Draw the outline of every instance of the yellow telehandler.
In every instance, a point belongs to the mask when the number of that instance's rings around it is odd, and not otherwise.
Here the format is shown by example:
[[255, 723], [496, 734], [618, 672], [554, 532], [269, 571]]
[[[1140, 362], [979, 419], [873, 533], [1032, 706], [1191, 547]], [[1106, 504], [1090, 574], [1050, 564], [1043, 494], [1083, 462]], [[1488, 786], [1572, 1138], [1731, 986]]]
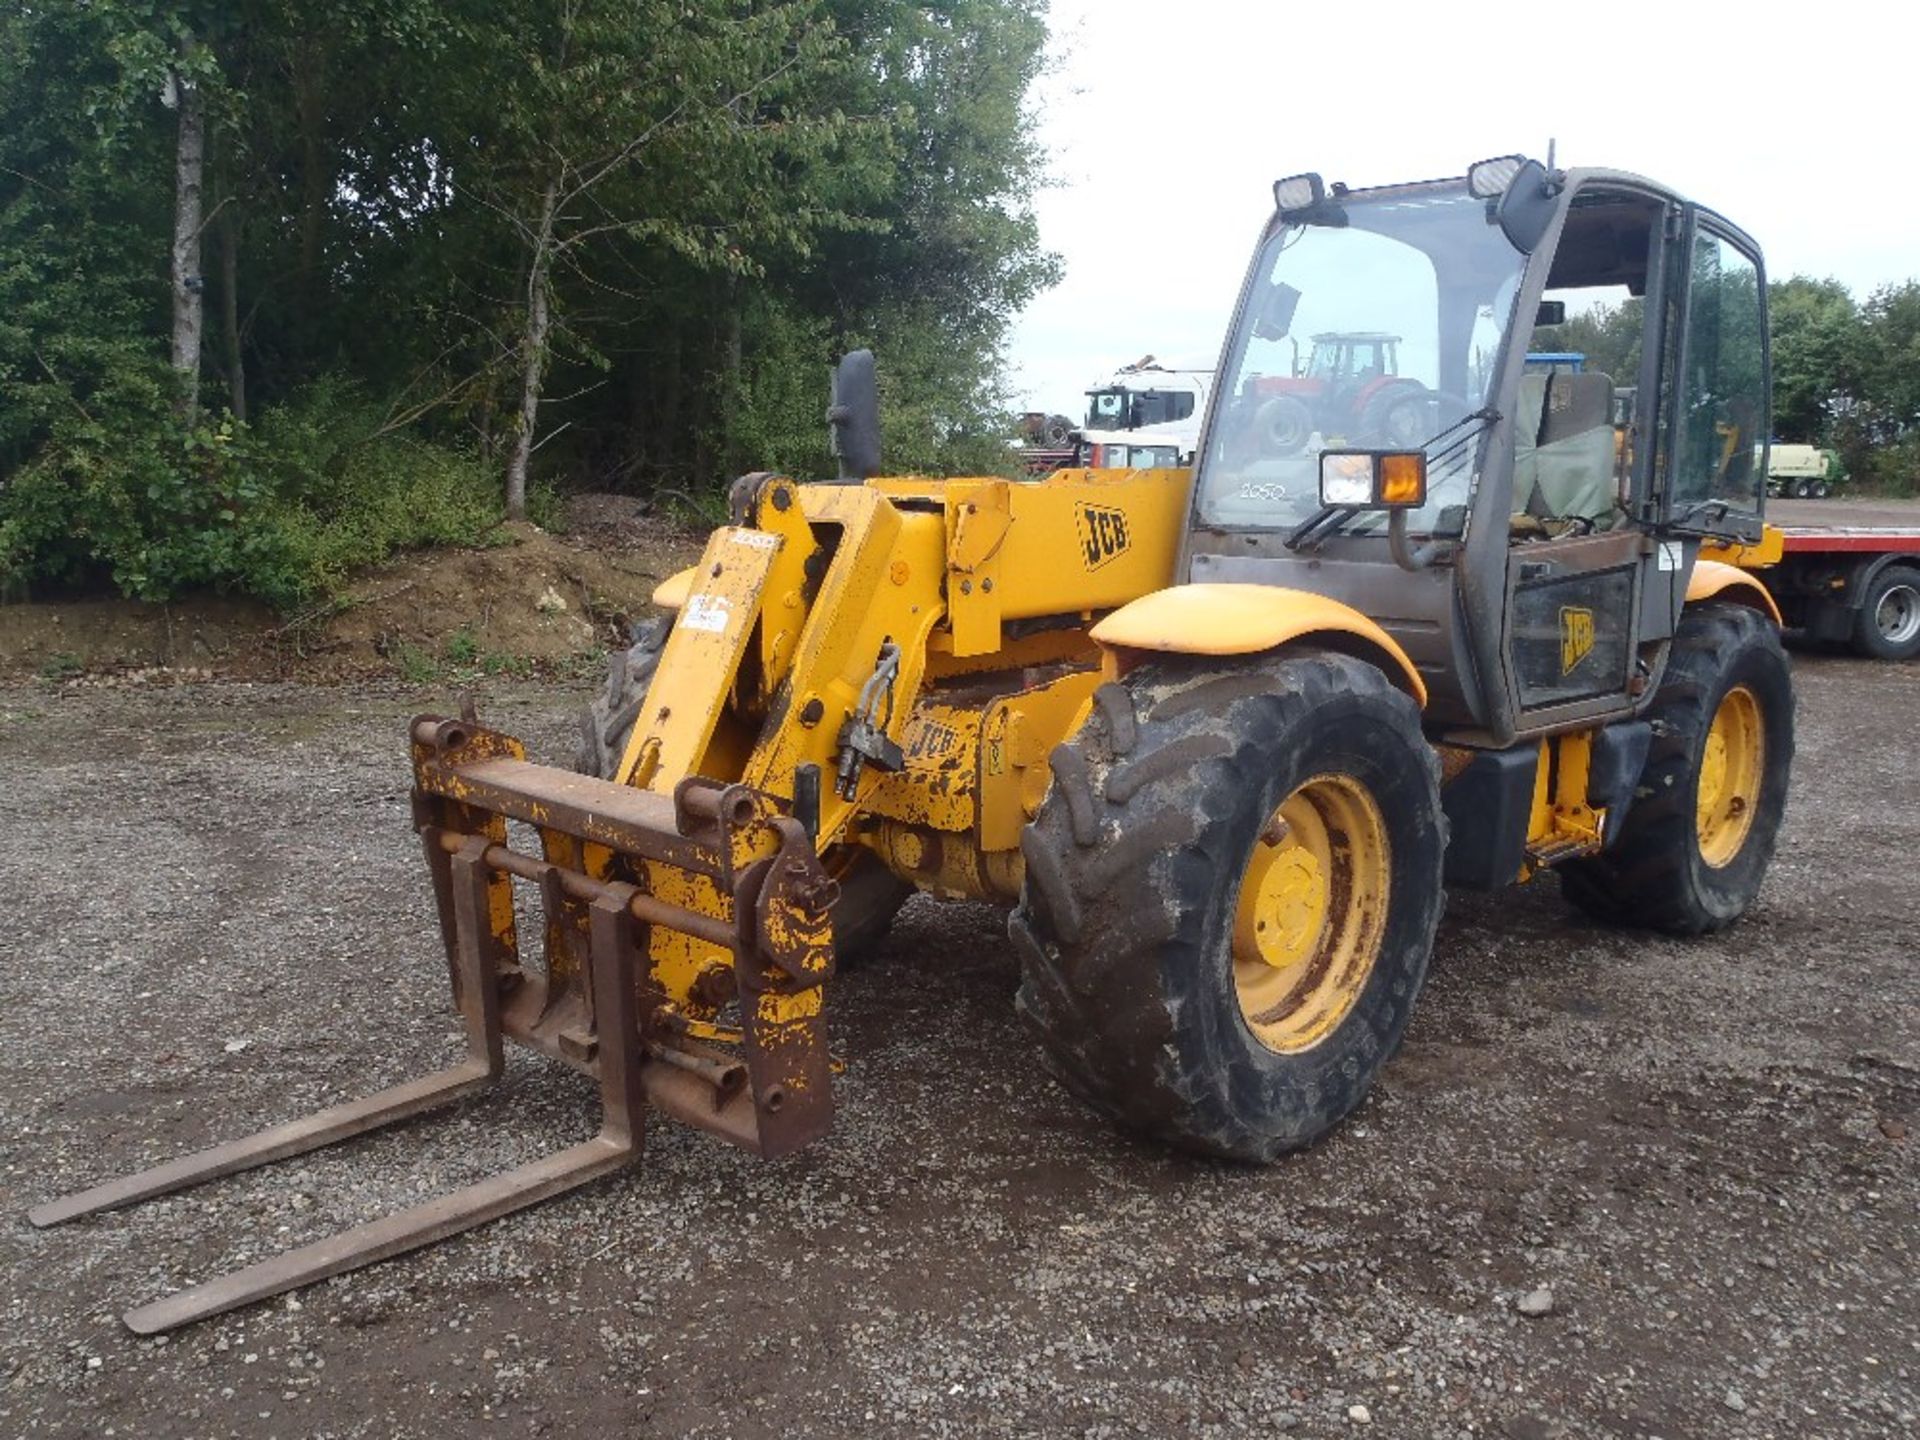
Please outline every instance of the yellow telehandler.
[[[412, 722], [413, 809], [470, 1053], [458, 1067], [40, 1207], [30, 1218], [48, 1226], [334, 1142], [471, 1092], [497, 1077], [508, 1037], [596, 1078], [605, 1108], [600, 1134], [516, 1171], [136, 1308], [125, 1318], [140, 1333], [165, 1329], [399, 1253], [582, 1184], [635, 1158], [651, 1110], [772, 1158], [821, 1138], [833, 1115], [826, 1006], [838, 962], [875, 943], [910, 890], [1004, 904], [1024, 977], [1017, 1002], [1061, 1082], [1128, 1128], [1203, 1154], [1262, 1162], [1315, 1141], [1355, 1108], [1401, 1040], [1426, 972], [1446, 885], [1495, 889], [1555, 870], [1569, 900], [1591, 914], [1686, 935], [1729, 925], [1756, 897], [1784, 808], [1793, 738], [1792, 692], [1772, 601], [1756, 580], [1699, 552], [1760, 538], [1768, 425], [1765, 281], [1758, 247], [1725, 220], [1653, 183], [1618, 171], [1552, 170], [1517, 156], [1479, 162], [1460, 178], [1358, 190], [1301, 174], [1281, 181], [1236, 309], [1192, 470], [1061, 470], [1041, 480], [881, 478], [872, 356], [842, 361], [830, 416], [844, 473], [838, 484], [746, 475], [698, 564], [659, 588], [669, 619], [643, 628], [583, 723], [579, 769], [545, 767], [471, 715]], [[1383, 402], [1301, 420], [1298, 334], [1392, 334], [1397, 382]], [[1534, 330], [1586, 300], [1641, 296], [1646, 330], [1625, 375], [1526, 365]]]

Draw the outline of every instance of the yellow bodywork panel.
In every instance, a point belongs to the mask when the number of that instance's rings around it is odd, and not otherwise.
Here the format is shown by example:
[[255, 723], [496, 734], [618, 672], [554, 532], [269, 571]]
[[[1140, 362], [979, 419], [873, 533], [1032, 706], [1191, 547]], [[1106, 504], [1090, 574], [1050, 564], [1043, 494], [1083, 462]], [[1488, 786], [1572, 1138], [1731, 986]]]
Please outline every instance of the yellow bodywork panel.
[[1178, 586], [1147, 595], [1101, 620], [1091, 632], [1094, 639], [1108, 649], [1224, 656], [1258, 653], [1316, 635], [1354, 637], [1379, 656], [1386, 673], [1424, 707], [1427, 694], [1425, 683], [1401, 646], [1374, 621], [1349, 605], [1316, 593], [1280, 587], [1235, 583], [1205, 583]]
[[1021, 830], [1037, 811], [1049, 785], [1052, 750], [1073, 734], [1086, 713], [1091, 695], [1104, 678], [1100, 671], [1090, 669], [1067, 674], [1041, 685], [997, 700], [984, 712], [977, 758], [980, 802], [978, 844], [987, 852], [1017, 849]]
[[[748, 785], [774, 807], [795, 803], [802, 766], [819, 770], [816, 850], [859, 842], [932, 889], [1005, 899], [1019, 887], [1019, 833], [1046, 793], [1051, 753], [1082, 719], [1101, 678], [1098, 648], [1086, 632], [1095, 617], [1171, 583], [1187, 515], [1189, 471], [1062, 472], [1032, 484], [989, 478], [809, 486], [770, 476], [736, 499], [743, 522], [715, 531], [699, 564], [660, 583], [655, 600], [678, 611], [615, 778], [632, 787], [670, 795], [690, 776]], [[697, 996], [699, 973], [726, 958], [714, 943], [658, 925], [648, 937], [655, 981], [696, 1021], [711, 1023]], [[649, 862], [645, 888], [698, 914], [727, 921], [728, 899], [707, 880]], [[876, 731], [903, 752], [898, 771], [851, 747], [848, 736]], [[860, 754], [852, 797], [842, 793], [843, 763]]]
[[872, 814], [939, 831], [970, 834], [971, 843], [984, 851], [1016, 850], [1023, 825], [1036, 813], [1047, 789], [1051, 751], [1071, 735], [1102, 673], [1087, 667], [989, 701], [946, 701], [936, 689], [918, 704], [904, 734], [905, 770], [878, 779], [865, 805]]
[[1784, 624], [1783, 618], [1777, 604], [1764, 585], [1741, 568], [1718, 561], [1702, 559], [1696, 561], [1688, 582], [1686, 603], [1695, 603], [1718, 597], [1740, 602], [1761, 610], [1772, 618], [1776, 625]]
[[929, 634], [946, 613], [937, 588], [945, 542], [943, 516], [900, 510], [864, 486], [812, 486], [799, 490], [806, 521], [838, 530], [838, 544], [799, 627], [779, 723], [766, 725], [739, 775], [745, 782], [775, 794], [789, 794], [796, 765], [819, 764], [828, 783], [822, 797], [820, 833], [823, 844], [832, 842], [885, 777], [870, 766], [862, 773], [860, 797], [849, 803], [832, 788], [841, 728], [888, 641], [900, 647], [900, 667], [883, 720], [886, 734], [897, 743], [902, 740], [926, 667]]
[[1700, 561], [1712, 561], [1733, 565], [1743, 569], [1765, 568], [1779, 563], [1785, 554], [1785, 535], [1780, 528], [1764, 524], [1761, 540], [1750, 544], [1709, 540], [1702, 544], [1699, 554]]
[[[685, 598], [663, 652], [659, 675], [734, 676], [747, 650], [762, 603], [766, 581], [783, 539], [763, 530], [725, 526], [712, 534], [696, 574], [695, 587]], [[681, 777], [695, 773], [725, 775], [729, 737], [720, 728], [729, 692], [724, 684], [653, 686], [635, 723], [618, 776], [632, 777], [643, 751], [650, 757], [637, 781], [641, 786], [670, 794]], [[707, 757], [717, 740], [724, 754]]]
[[953, 619], [949, 653], [959, 658], [998, 651], [1005, 623], [1046, 616], [1095, 614], [1171, 584], [1187, 516], [1191, 472], [1184, 469], [1058, 471], [1038, 483], [987, 479], [945, 481], [875, 480], [869, 487], [898, 502], [938, 502], [946, 519], [945, 591]]
[[978, 818], [978, 760], [983, 712], [978, 704], [949, 704], [927, 696], [915, 707], [902, 740], [906, 766], [900, 773], [876, 777], [865, 804], [870, 813], [910, 824], [950, 832], [971, 832]]
[[995, 480], [955, 481], [947, 491], [947, 545], [948, 601], [953, 654], [964, 656], [989, 654], [999, 648], [1002, 608], [1006, 594], [999, 557], [1013, 524], [1008, 482]]
[[652, 603], [663, 608], [676, 610], [682, 607], [692, 590], [699, 571], [699, 566], [691, 566], [664, 579], [654, 589], [651, 596]]

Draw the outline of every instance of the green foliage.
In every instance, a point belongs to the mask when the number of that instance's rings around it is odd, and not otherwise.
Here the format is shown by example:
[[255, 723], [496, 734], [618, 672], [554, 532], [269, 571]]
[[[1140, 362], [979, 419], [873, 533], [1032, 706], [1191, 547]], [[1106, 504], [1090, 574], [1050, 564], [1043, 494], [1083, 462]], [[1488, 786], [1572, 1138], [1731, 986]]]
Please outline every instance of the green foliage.
[[443, 654], [449, 664], [462, 667], [471, 665], [478, 659], [480, 652], [479, 643], [469, 626], [463, 626], [443, 643]]
[[1858, 390], [1862, 336], [1857, 306], [1847, 288], [1836, 280], [1796, 276], [1769, 286], [1769, 317], [1772, 347], [1774, 431], [1782, 441], [1819, 444], [1827, 438], [1837, 400]]
[[1896, 497], [1920, 497], [1920, 436], [1912, 436], [1891, 443], [1856, 448], [1863, 468], [1859, 475], [1850, 477], [1850, 484], [1873, 493]]
[[56, 422], [46, 443], [0, 493], [0, 570], [58, 584], [83, 585], [105, 578], [126, 595], [161, 601], [189, 588], [239, 589], [290, 610], [335, 591], [352, 572], [406, 547], [484, 542], [497, 526], [500, 510], [494, 479], [477, 463], [403, 434], [376, 434], [373, 411], [345, 387], [322, 382], [305, 393], [300, 404], [270, 411], [254, 429], [222, 417], [184, 427], [171, 415], [169, 376], [157, 367], [127, 372], [91, 397], [103, 420], [87, 412]]
[[[535, 256], [544, 253], [550, 314], [529, 506], [536, 523], [557, 525], [561, 486], [679, 491], [701, 510], [743, 469], [829, 472], [822, 414], [828, 367], [841, 351], [868, 342], [881, 356], [890, 465], [938, 474], [1004, 466], [1000, 346], [1010, 318], [1056, 271], [1038, 241], [1030, 200], [1043, 171], [1027, 106], [1046, 42], [1042, 0], [313, 0], [102, 0], [0, 10], [0, 583], [107, 584], [147, 597], [214, 585], [305, 606], [395, 547], [481, 540], [499, 512], [502, 474], [518, 430]], [[167, 354], [177, 112], [165, 102], [182, 82], [197, 86], [207, 118], [201, 421], [182, 423]]]
[[404, 643], [397, 647], [392, 656], [395, 667], [403, 680], [413, 684], [429, 684], [441, 678], [442, 668], [439, 662], [431, 652], [410, 643]]
[[1638, 383], [1644, 325], [1642, 300], [1631, 297], [1616, 305], [1599, 304], [1586, 312], [1570, 317], [1562, 326], [1537, 328], [1531, 348], [1537, 351], [1571, 352], [1586, 355], [1585, 368], [1610, 375], [1616, 386], [1634, 386]]
[[1782, 439], [1834, 446], [1853, 487], [1895, 495], [1920, 494], [1920, 281], [1880, 287], [1861, 304], [1837, 281], [1797, 276], [1770, 286], [1776, 432]]
[[44, 661], [38, 671], [38, 678], [48, 684], [58, 684], [77, 677], [85, 672], [85, 666], [80, 657], [69, 652], [56, 652]]

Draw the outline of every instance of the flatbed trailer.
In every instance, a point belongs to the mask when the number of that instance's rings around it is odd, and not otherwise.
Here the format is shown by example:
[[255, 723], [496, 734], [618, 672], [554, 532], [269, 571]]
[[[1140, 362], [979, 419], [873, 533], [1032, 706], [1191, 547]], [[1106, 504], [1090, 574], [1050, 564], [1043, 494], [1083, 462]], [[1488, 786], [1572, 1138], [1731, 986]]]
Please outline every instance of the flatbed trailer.
[[1820, 514], [1856, 508], [1837, 502], [1806, 516], [1806, 505], [1772, 507], [1784, 524], [1768, 523], [1764, 538], [1756, 545], [1716, 548], [1714, 557], [1729, 560], [1754, 574], [1774, 597], [1787, 626], [1801, 631], [1812, 641], [1849, 646], [1862, 655], [1887, 660], [1908, 660], [1920, 655], [1920, 511], [1884, 506], [1879, 515], [1912, 520], [1905, 524], [1861, 525], [1813, 523]]

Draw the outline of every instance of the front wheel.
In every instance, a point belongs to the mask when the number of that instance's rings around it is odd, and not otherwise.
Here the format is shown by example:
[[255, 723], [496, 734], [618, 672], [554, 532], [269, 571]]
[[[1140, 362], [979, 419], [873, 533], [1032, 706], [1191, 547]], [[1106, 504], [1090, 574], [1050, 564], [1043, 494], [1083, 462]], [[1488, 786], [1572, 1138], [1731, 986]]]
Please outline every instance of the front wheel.
[[1647, 714], [1655, 736], [1619, 836], [1607, 852], [1560, 867], [1563, 896], [1597, 918], [1690, 936], [1720, 929], [1740, 918], [1754, 902], [1772, 856], [1785, 806], [1794, 740], [1793, 692], [1787, 660], [1772, 620], [1749, 606], [1722, 602], [1688, 609], [1682, 618], [1659, 690]]
[[1422, 737], [1417, 708], [1375, 667], [1345, 655], [1305, 651], [1233, 662], [1155, 661], [1097, 692], [1093, 717], [1053, 755], [1054, 786], [1022, 839], [1027, 881], [1009, 928], [1024, 969], [1018, 1007], [1039, 1032], [1051, 1066], [1069, 1088], [1128, 1127], [1205, 1154], [1261, 1162], [1314, 1142], [1353, 1110], [1400, 1042], [1424, 979], [1442, 903], [1443, 826], [1435, 756]]

